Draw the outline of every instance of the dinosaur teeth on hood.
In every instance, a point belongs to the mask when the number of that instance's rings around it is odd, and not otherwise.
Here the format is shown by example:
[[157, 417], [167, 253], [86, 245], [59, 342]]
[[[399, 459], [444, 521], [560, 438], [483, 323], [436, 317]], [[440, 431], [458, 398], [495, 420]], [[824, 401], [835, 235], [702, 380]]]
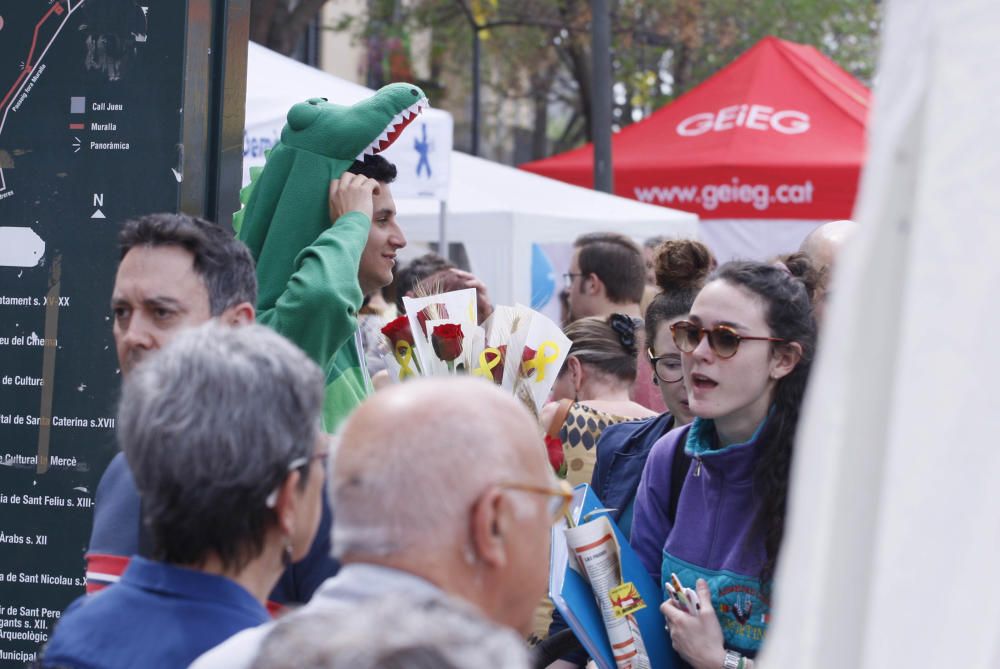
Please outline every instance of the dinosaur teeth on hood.
[[393, 117], [379, 136], [355, 159], [363, 162], [365, 156], [377, 154], [389, 147], [407, 125], [419, 114], [424, 110], [429, 108], [429, 104], [426, 98], [421, 98]]
[[412, 104], [403, 111], [404, 114], [408, 113], [412, 115], [419, 113], [425, 109], [429, 108], [429, 104], [426, 98], [422, 98]]
[[371, 144], [363, 150], [361, 154], [356, 157], [356, 160], [360, 161], [364, 160], [365, 156], [371, 155], [375, 155], [376, 151], [374, 144]]

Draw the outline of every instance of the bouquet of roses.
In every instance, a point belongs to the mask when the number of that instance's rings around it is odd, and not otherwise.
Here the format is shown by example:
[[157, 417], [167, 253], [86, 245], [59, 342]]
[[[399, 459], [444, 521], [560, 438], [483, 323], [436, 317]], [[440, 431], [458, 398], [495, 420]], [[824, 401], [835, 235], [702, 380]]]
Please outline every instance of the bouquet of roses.
[[555, 323], [540, 313], [520, 305], [514, 307], [498, 306], [481, 326], [477, 322], [476, 293], [473, 288], [414, 298], [403, 297], [405, 313], [382, 328], [388, 354], [383, 356], [390, 376], [395, 381], [404, 381], [410, 377], [468, 374], [496, 384], [518, 397], [536, 414], [546, 399], [570, 348], [570, 342]]

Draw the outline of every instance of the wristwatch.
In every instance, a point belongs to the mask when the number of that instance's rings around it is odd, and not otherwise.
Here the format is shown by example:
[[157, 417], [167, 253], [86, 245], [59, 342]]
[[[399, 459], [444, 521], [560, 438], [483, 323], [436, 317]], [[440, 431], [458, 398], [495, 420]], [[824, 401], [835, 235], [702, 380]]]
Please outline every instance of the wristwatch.
[[725, 657], [722, 667], [722, 669], [742, 669], [742, 656], [737, 652], [730, 650], [726, 650]]

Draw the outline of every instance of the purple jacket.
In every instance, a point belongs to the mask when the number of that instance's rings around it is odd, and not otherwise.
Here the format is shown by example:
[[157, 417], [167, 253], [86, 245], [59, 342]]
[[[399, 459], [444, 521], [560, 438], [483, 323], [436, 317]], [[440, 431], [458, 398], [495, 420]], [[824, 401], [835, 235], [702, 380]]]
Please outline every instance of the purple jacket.
[[[713, 603], [724, 633], [726, 647], [753, 657], [761, 646], [769, 615], [769, 602], [762, 596], [758, 576], [766, 558], [762, 538], [750, 536], [758, 503], [753, 494], [752, 477], [759, 453], [757, 443], [763, 423], [749, 442], [717, 448], [714, 424], [709, 420], [696, 419], [693, 424], [672, 430], [653, 446], [645, 467], [636, 497], [630, 542], [653, 578], [663, 584], [674, 571], [684, 585], [693, 589], [697, 578], [705, 578], [712, 592]], [[679, 497], [674, 524], [669, 519], [671, 465], [675, 450], [681, 446], [693, 459]]]

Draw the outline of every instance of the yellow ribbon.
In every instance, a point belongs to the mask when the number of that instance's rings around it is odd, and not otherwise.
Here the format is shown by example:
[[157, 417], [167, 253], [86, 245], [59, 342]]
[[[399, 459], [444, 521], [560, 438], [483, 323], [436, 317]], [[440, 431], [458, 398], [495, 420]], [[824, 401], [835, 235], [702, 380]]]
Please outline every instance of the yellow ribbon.
[[[554, 362], [558, 359], [560, 352], [559, 346], [553, 341], [547, 340], [541, 344], [537, 350], [533, 359], [523, 363], [524, 371], [526, 377], [531, 370], [537, 370], [537, 374], [534, 380], [536, 383], [544, 380], [546, 366]], [[546, 355], [546, 349], [552, 352]]]
[[[489, 380], [493, 381], [494, 379], [492, 371], [500, 362], [502, 358], [500, 351], [496, 348], [485, 348], [479, 357], [479, 367], [472, 371], [472, 376], [481, 376]], [[487, 354], [493, 354], [492, 360], [487, 360]]]
[[395, 345], [393, 350], [394, 358], [400, 366], [399, 379], [402, 380], [411, 376], [417, 375], [410, 366], [413, 356], [412, 347], [404, 340], [398, 340]]

